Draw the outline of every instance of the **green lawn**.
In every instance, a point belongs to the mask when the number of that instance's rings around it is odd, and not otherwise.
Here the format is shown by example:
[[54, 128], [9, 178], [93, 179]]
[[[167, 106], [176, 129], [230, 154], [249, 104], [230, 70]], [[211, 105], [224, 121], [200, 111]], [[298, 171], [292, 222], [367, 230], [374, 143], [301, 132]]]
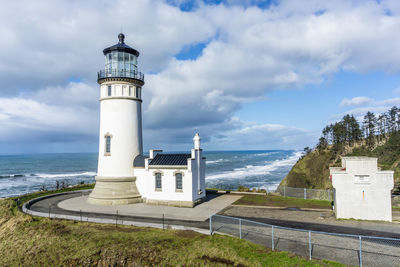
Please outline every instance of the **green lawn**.
[[312, 208], [327, 209], [331, 209], [331, 202], [324, 200], [306, 200], [298, 198], [286, 197], [281, 196], [263, 195], [244, 195], [241, 199], [237, 200], [234, 204], [239, 205], [243, 205], [266, 206], [288, 207], [299, 208]]
[[[165, 230], [141, 227], [106, 225], [91, 223], [85, 223], [34, 217], [24, 214], [17, 207], [15, 198], [0, 200], [0, 266], [129, 266], [255, 266], [343, 266], [339, 264], [326, 261], [311, 261], [286, 252], [273, 252], [263, 246], [228, 236], [220, 235], [208, 236], [191, 231]], [[42, 192], [24, 196], [20, 198], [25, 200], [45, 194]]]

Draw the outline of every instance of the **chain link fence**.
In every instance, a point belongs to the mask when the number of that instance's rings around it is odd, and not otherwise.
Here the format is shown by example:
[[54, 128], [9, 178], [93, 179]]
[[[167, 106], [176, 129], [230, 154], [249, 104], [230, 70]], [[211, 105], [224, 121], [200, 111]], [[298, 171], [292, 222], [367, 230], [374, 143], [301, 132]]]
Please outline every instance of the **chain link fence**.
[[279, 251], [287, 251], [310, 258], [323, 259], [339, 262], [349, 265], [370, 266], [400, 266], [400, 239], [331, 233], [305, 230], [271, 225], [239, 218], [217, 215], [210, 216], [210, 234], [217, 233], [222, 233], [251, 241]]
[[315, 199], [332, 201], [333, 199], [333, 190], [327, 189], [328, 190], [322, 189], [316, 189], [298, 188], [283, 186], [277, 188], [276, 192], [283, 196], [288, 197], [300, 198], [307, 199]]

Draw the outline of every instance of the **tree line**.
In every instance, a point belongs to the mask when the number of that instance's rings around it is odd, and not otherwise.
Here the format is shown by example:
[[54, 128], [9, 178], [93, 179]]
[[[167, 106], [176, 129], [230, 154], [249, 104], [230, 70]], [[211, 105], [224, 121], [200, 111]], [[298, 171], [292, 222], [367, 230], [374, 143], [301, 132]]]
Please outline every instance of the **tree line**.
[[360, 122], [352, 115], [346, 114], [340, 121], [326, 126], [322, 131], [322, 135], [319, 140], [317, 147], [320, 150], [327, 148], [329, 144], [332, 145], [335, 151], [339, 151], [345, 145], [353, 146], [357, 142], [364, 141], [369, 148], [373, 148], [376, 143], [387, 139], [391, 134], [400, 130], [400, 108], [394, 106], [386, 112], [379, 114], [375, 114], [372, 112], [368, 111]]

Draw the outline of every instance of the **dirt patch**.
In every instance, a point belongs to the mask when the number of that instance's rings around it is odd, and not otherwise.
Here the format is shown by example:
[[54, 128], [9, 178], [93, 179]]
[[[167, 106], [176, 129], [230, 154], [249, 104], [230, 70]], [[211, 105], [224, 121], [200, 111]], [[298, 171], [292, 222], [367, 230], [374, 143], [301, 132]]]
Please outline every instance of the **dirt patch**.
[[105, 226], [99, 225], [98, 225], [91, 227], [97, 230], [108, 232], [114, 231], [123, 232], [149, 232], [149, 230], [145, 228], [137, 227], [132, 227], [108, 226], [110, 225]]
[[33, 226], [33, 229], [36, 231], [48, 231], [54, 234], [59, 235], [63, 235], [71, 233], [71, 230], [65, 225], [61, 223], [58, 223], [54, 222], [56, 223], [44, 224], [38, 224]]
[[70, 229], [68, 229], [65, 225], [61, 224], [56, 224], [52, 227], [51, 228], [53, 232], [54, 233], [58, 235], [62, 235], [69, 234], [71, 232]]
[[175, 234], [177, 236], [187, 238], [193, 238], [200, 237], [204, 238], [206, 236], [204, 235], [199, 233], [192, 230], [178, 230], [180, 231], [176, 231]]
[[224, 258], [215, 257], [211, 257], [206, 255], [204, 255], [199, 259], [206, 261], [208, 261], [214, 263], [222, 264], [230, 266], [242, 267], [246, 267], [246, 265], [240, 264], [236, 264], [232, 261]]

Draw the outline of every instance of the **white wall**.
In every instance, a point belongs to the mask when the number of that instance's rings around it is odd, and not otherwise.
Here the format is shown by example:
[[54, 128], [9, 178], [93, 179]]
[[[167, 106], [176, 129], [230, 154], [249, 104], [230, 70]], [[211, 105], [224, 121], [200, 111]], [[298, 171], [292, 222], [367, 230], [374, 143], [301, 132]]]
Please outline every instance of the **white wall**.
[[[134, 88], [132, 84], [126, 83], [116, 84], [112, 84], [112, 97], [107, 96], [107, 92], [109, 83], [103, 83], [101, 87], [100, 112], [99, 156], [98, 161], [98, 176], [107, 177], [133, 177], [133, 161], [136, 156], [142, 153], [142, 139], [141, 108], [141, 101], [134, 96], [128, 96], [128, 86], [130, 85]], [[111, 134], [111, 151], [110, 155], [106, 155], [105, 150], [105, 134]], [[135, 89], [131, 89], [133, 94]]]
[[[188, 159], [188, 163], [186, 167], [173, 168], [175, 166], [160, 166], [159, 168], [151, 166], [147, 163], [145, 168], [134, 168], [134, 174], [137, 178], [136, 183], [138, 189], [142, 197], [148, 200], [173, 201], [182, 201], [193, 202], [206, 196], [205, 189], [205, 159], [202, 158], [202, 150], [192, 150], [192, 154], [196, 157]], [[162, 190], [160, 191], [155, 189], [155, 175], [156, 171], [162, 173]], [[175, 172], [180, 172], [183, 174], [182, 179], [182, 190], [176, 190]], [[200, 160], [200, 184], [201, 194], [198, 194], [198, 157]]]
[[350, 218], [368, 220], [377, 220], [392, 221], [391, 192], [394, 186], [393, 171], [377, 171], [377, 158], [355, 157], [344, 157], [342, 163], [343, 169], [331, 168], [332, 182], [333, 186], [336, 190], [335, 199], [335, 212], [337, 218]]
[[[158, 168], [154, 169], [152, 168], [147, 170], [144, 168], [135, 168], [135, 176], [137, 177], [136, 184], [141, 195], [143, 199], [144, 198], [152, 200], [179, 201], [192, 201], [192, 177], [191, 173], [186, 169], [160, 169]], [[182, 173], [182, 190], [177, 192], [176, 190], [175, 175], [176, 170]], [[161, 191], [157, 191], [155, 187], [155, 172], [161, 172], [162, 174], [161, 181], [162, 179], [162, 187]]]
[[[201, 148], [200, 150], [193, 149], [191, 155], [195, 155], [195, 159], [191, 159], [191, 168], [193, 177], [191, 178], [193, 179], [192, 196], [193, 201], [194, 201], [203, 197], [205, 197], [205, 167], [206, 167], [204, 158], [203, 160], [202, 157], [202, 152]], [[201, 191], [201, 194], [198, 194], [199, 190]], [[200, 188], [199, 185], [199, 179], [200, 181]], [[200, 173], [199, 170], [199, 165], [200, 167]], [[199, 173], [200, 175], [200, 180], [199, 177]]]

